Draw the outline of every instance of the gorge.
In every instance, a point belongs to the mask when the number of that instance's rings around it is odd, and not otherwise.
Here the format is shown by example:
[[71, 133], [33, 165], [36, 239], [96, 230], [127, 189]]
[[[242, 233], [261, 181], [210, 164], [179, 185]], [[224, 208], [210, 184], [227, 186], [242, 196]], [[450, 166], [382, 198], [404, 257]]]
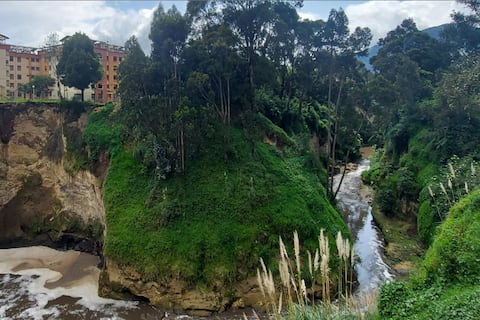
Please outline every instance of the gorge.
[[[65, 121], [68, 114], [57, 105], [29, 104], [1, 105], [2, 124], [0, 128], [2, 135], [2, 193], [3, 205], [0, 213], [4, 230], [1, 243], [3, 247], [33, 245], [46, 245], [62, 249], [73, 249], [103, 256], [103, 233], [105, 214], [102, 196], [102, 181], [104, 173], [96, 175], [87, 170], [72, 174], [66, 171], [67, 138], [63, 134], [66, 127], [82, 133], [86, 119], [83, 114], [75, 121]], [[184, 310], [204, 315], [223, 310], [216, 306], [218, 299], [214, 292], [190, 293], [181, 288], [186, 284], [171, 284], [162, 288], [159, 284], [142, 280], [143, 276], [133, 269], [120, 266], [106, 259], [106, 267], [102, 275], [95, 265], [102, 266], [102, 262], [94, 257], [77, 252], [69, 251], [63, 253], [40, 247], [21, 249], [3, 249], [0, 263], [2, 276], [2, 291], [5, 295], [0, 298], [7, 301], [15, 282], [29, 288], [35, 283], [37, 288], [47, 287], [37, 292], [30, 292], [16, 305], [5, 306], [0, 315], [7, 316], [14, 312], [37, 314], [58, 312], [67, 318], [71, 316], [68, 310], [78, 310], [78, 304], [93, 316], [106, 315], [112, 312], [128, 319], [140, 315], [149, 316], [163, 314], [169, 309]], [[350, 223], [361, 224], [368, 205], [367, 198], [358, 197], [360, 190], [359, 173], [367, 167], [364, 165], [346, 175], [344, 185], [339, 194], [340, 202], [354, 210], [347, 219]], [[262, 297], [257, 287], [255, 278], [237, 285], [237, 302], [229, 307], [261, 306]], [[117, 298], [129, 296], [148, 297], [150, 302], [167, 308], [156, 311], [147, 305], [104, 299], [97, 296], [94, 282], [100, 280], [100, 292]], [[48, 297], [41, 309], [32, 309], [26, 301], [30, 301], [33, 295], [35, 301], [40, 296]], [[73, 292], [84, 292], [81, 286], [90, 287], [86, 296], [79, 296]], [[370, 280], [360, 278], [361, 286]], [[366, 224], [360, 230], [371, 227], [367, 219]], [[235, 319], [235, 313], [227, 314], [230, 319]], [[39, 271], [41, 278], [31, 277]], [[46, 273], [42, 270], [37, 268], [52, 269]], [[59, 291], [60, 287], [73, 288]], [[355, 238], [359, 229], [352, 233]], [[51, 289], [58, 293], [52, 295]], [[352, 217], [358, 221], [349, 221]], [[380, 246], [374, 250], [382, 250]], [[375, 270], [369, 272], [385, 272]]]

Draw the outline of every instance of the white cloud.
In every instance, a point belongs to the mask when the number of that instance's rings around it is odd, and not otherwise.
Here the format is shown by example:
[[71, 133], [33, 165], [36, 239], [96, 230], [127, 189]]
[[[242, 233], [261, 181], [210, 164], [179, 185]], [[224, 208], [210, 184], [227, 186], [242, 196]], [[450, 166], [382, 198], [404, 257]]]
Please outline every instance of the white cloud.
[[318, 14], [310, 12], [297, 11], [299, 16], [302, 20], [309, 20], [313, 21], [318, 20], [323, 18]]
[[2, 24], [1, 33], [9, 37], [8, 43], [37, 47], [42, 46], [48, 34], [55, 32], [62, 37], [80, 31], [85, 33], [93, 39], [105, 41], [122, 46], [131, 35], [136, 35], [145, 51], [150, 51], [150, 42], [148, 38], [150, 23], [157, 5], [152, 2], [152, 7], [148, 9], [133, 10], [116, 7], [111, 7], [107, 1], [2, 1], [0, 13], [0, 20]]
[[392, 30], [402, 22], [405, 18], [412, 18], [420, 30], [431, 27], [451, 22], [451, 14], [454, 10], [463, 12], [467, 11], [465, 7], [453, 1], [369, 1], [364, 3], [348, 5], [345, 10], [350, 22], [350, 27], [353, 31], [357, 26], [368, 27], [372, 30], [373, 37], [372, 44], [376, 43], [378, 39], [384, 37], [388, 31]]

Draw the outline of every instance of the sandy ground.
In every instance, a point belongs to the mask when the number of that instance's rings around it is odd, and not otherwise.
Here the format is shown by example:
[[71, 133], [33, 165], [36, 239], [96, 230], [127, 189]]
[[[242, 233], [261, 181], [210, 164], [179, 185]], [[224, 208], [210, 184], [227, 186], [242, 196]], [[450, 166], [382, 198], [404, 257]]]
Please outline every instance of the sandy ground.
[[34, 247], [3, 249], [0, 250], [0, 273], [17, 273], [25, 270], [42, 268], [51, 270], [55, 272], [55, 276], [50, 277], [45, 283], [45, 287], [52, 289], [59, 287], [69, 287], [73, 286], [80, 281], [98, 281], [99, 271], [96, 267], [98, 262], [98, 258], [92, 255], [74, 251], [60, 251], [41, 246]]
[[375, 153], [375, 149], [372, 147], [361, 147], [360, 150], [363, 159], [368, 159]]

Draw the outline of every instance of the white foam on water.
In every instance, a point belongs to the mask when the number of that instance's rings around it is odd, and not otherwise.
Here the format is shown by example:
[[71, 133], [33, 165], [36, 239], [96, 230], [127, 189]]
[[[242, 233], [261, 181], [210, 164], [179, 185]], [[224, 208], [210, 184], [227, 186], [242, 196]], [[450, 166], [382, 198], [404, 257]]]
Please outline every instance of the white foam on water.
[[[60, 271], [66, 272], [68, 268], [75, 264], [81, 257], [79, 252], [71, 251], [64, 252], [44, 247], [26, 247], [28, 248], [0, 249], [0, 274], [4, 274], [2, 282], [14, 281], [22, 284], [14, 292], [10, 293], [4, 298], [0, 298], [0, 319], [6, 319], [6, 313], [16, 303], [19, 296], [28, 296], [29, 300], [34, 303], [18, 315], [20, 319], [24, 318], [40, 320], [46, 317], [53, 319], [60, 317], [61, 310], [54, 306], [47, 308], [48, 303], [63, 296], [78, 298], [77, 304], [92, 311], [99, 311], [108, 315], [108, 319], [119, 319], [116, 314], [117, 309], [129, 309], [136, 308], [137, 303], [103, 298], [98, 296], [98, 280], [100, 271], [94, 264], [85, 266], [78, 278], [70, 279], [66, 285], [48, 288], [44, 285], [61, 280], [63, 275]], [[19, 275], [18, 279], [11, 276], [9, 274]]]

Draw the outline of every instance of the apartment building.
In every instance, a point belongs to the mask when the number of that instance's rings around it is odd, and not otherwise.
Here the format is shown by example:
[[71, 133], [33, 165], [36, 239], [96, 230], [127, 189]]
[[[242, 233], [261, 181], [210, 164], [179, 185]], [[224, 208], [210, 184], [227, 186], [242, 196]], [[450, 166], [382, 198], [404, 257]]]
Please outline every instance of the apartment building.
[[[8, 37], [0, 34], [0, 99], [12, 99], [26, 97], [30, 98], [34, 92], [34, 87], [28, 95], [24, 93], [21, 85], [28, 83], [34, 75], [48, 75], [55, 79], [55, 85], [51, 87], [46, 97], [48, 99], [59, 99], [62, 97], [69, 99], [80, 97], [80, 90], [70, 87], [64, 86], [59, 80], [56, 71], [56, 67], [60, 58], [62, 47], [61, 45], [39, 49], [13, 45], [5, 43]], [[91, 87], [85, 90], [85, 100], [99, 102], [118, 101], [119, 98], [116, 92], [119, 84], [117, 70], [120, 63], [125, 58], [125, 53], [123, 47], [118, 46], [99, 41], [94, 41], [94, 51], [98, 56], [103, 68], [104, 74], [102, 79]]]
[[91, 99], [97, 101], [117, 101], [118, 97], [116, 93], [119, 84], [118, 73], [118, 66], [125, 57], [125, 52], [123, 47], [118, 46], [99, 41], [94, 41], [94, 51], [98, 56], [103, 67], [103, 77], [95, 86], [94, 91], [92, 94]]
[[5, 43], [8, 38], [4, 35], [0, 34], [0, 98], [8, 96], [7, 95], [7, 87], [9, 87], [9, 81], [7, 81], [9, 78], [9, 67], [7, 67], [9, 63], [9, 58], [7, 53], [8, 51], [6, 46]]
[[4, 98], [15, 98], [24, 97], [25, 93], [21, 89], [21, 85], [29, 82], [33, 76], [40, 74], [40, 58], [37, 53], [35, 48], [14, 45], [10, 45], [5, 43], [8, 37], [0, 34], [0, 57], [2, 64], [2, 68], [0, 68], [0, 96]]

